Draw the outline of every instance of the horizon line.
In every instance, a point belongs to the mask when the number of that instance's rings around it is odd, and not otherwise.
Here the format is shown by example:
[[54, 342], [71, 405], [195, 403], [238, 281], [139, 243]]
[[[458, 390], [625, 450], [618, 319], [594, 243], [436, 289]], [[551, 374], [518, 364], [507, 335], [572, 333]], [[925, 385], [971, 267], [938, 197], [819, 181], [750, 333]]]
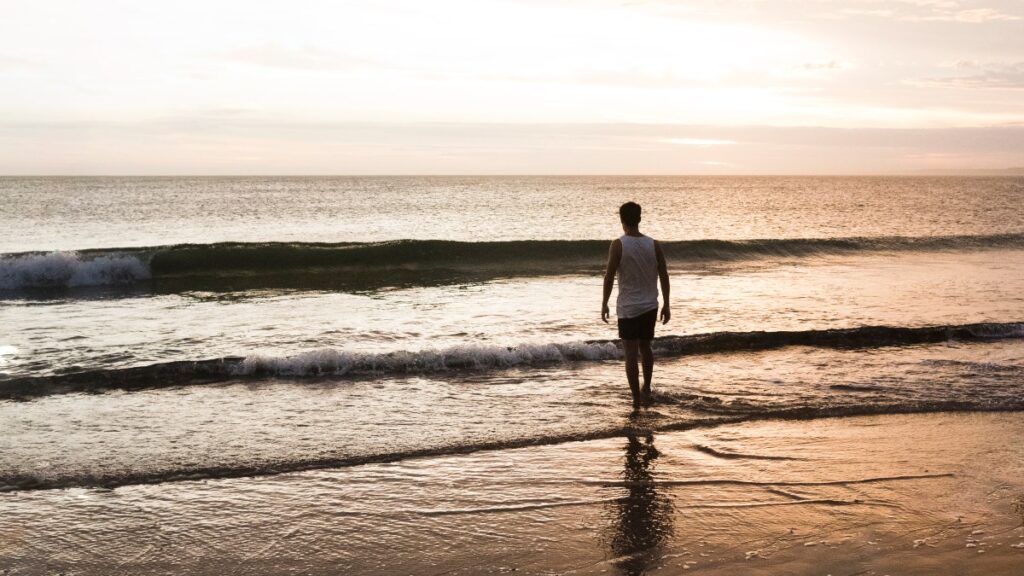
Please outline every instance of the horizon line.
[[913, 172], [878, 172], [764, 173], [526, 173], [251, 173], [213, 173], [209, 174], [187, 173], [124, 173], [90, 174], [63, 173], [57, 174], [0, 174], [0, 178], [244, 178], [249, 177], [272, 178], [333, 178], [444, 177], [486, 177], [501, 178], [524, 177], [661, 177], [668, 178], [691, 177], [896, 177], [941, 176], [957, 177], [970, 176], [1024, 176], [1024, 168], [1012, 168], [947, 170], [925, 170]]

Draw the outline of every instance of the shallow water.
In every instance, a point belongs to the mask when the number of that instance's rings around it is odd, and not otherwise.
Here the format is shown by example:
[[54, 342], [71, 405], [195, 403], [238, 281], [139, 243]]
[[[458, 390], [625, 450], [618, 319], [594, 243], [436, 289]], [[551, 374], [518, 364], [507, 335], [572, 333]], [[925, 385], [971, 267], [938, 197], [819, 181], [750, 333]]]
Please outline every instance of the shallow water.
[[[0, 402], [0, 419], [6, 423], [0, 453], [0, 485], [23, 486], [115, 485], [190, 477], [217, 477], [355, 465], [370, 461], [392, 461], [416, 455], [459, 453], [620, 435], [631, 409], [620, 363], [606, 361], [464, 374], [245, 381], [95, 394], [55, 394], [26, 402]], [[942, 410], [1024, 410], [1019, 386], [1024, 376], [1024, 342], [1017, 338], [990, 343], [945, 344], [841, 350], [795, 347], [769, 351], [688, 356], [660, 362], [655, 383], [657, 403], [644, 414], [645, 426], [661, 431], [722, 421]]]
[[811, 422], [756, 422], [667, 433], [651, 432], [642, 420], [621, 417], [631, 434], [607, 439], [251, 478], [202, 482], [190, 481], [104, 490], [77, 489], [0, 494], [5, 513], [0, 520], [0, 567], [28, 575], [70, 571], [81, 574], [246, 573], [374, 574], [383, 575], [418, 573], [475, 574], [491, 573], [674, 574], [687, 570], [716, 574], [841, 573], [1016, 573], [1024, 564], [1024, 549], [1012, 548], [1024, 539], [1010, 502], [1023, 491], [1024, 458], [1016, 441], [1024, 431], [1018, 414], [934, 414], [816, 420]]

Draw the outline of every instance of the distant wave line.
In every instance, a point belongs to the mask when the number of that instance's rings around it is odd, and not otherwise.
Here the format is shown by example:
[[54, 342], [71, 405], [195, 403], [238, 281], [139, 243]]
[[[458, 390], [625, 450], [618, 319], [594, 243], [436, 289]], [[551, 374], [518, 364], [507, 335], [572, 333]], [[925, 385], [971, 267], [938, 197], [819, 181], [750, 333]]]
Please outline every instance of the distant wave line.
[[[247, 286], [260, 286], [260, 282], [290, 282], [301, 287], [303, 279], [318, 279], [321, 284], [354, 282], [353, 276], [369, 276], [360, 281], [391, 283], [396, 272], [407, 272], [406, 281], [414, 281], [418, 274], [435, 280], [453, 272], [472, 272], [519, 276], [562, 273], [600, 268], [608, 248], [607, 240], [536, 240], [473, 242], [434, 240], [398, 240], [372, 243], [237, 243], [189, 244], [132, 248], [91, 249], [72, 251], [11, 253], [0, 256], [0, 291], [108, 286], [130, 286], [148, 282], [187, 291], [193, 282], [208, 283], [227, 278], [245, 281]], [[738, 240], [693, 240], [661, 242], [670, 262], [723, 262], [772, 258], [800, 258], [868, 252], [962, 251], [1024, 248], [1024, 233], [987, 235], [910, 237], [869, 237]]]

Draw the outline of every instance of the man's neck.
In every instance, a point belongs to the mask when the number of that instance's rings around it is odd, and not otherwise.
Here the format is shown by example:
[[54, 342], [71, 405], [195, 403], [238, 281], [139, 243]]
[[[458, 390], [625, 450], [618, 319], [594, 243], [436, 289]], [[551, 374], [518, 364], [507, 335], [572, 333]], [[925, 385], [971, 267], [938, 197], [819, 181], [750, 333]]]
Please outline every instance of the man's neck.
[[638, 227], [634, 228], [628, 228], [625, 230], [625, 234], [631, 236], [643, 236], [640, 232]]

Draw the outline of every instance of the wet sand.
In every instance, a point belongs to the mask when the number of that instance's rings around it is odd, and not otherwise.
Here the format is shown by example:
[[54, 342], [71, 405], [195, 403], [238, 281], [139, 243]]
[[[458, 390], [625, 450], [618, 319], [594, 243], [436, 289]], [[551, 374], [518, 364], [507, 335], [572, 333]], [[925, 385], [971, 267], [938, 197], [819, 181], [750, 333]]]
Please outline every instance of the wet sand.
[[794, 421], [760, 421], [665, 433], [649, 432], [644, 415], [632, 420], [632, 436], [250, 478], [178, 482], [117, 488], [22, 491], [0, 494], [0, 574], [498, 574], [830, 574], [1016, 574], [1024, 572], [1024, 510], [1017, 504], [1024, 495], [1024, 417], [1013, 412], [871, 416]]

